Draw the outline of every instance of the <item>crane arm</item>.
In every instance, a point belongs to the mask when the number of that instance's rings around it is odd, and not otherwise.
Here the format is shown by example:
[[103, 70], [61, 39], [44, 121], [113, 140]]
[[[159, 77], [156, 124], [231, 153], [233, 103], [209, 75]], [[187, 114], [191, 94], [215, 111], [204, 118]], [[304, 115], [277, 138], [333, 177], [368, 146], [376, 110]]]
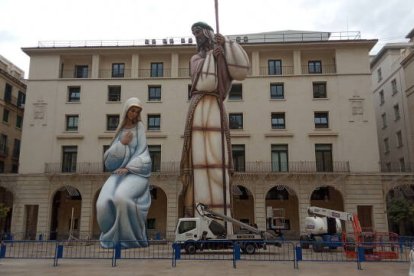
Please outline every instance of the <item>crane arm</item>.
[[336, 218], [345, 221], [354, 221], [354, 217], [353, 214], [346, 212], [339, 211], [323, 208], [311, 206], [311, 207], [308, 208], [308, 211], [309, 215], [317, 215], [325, 217]]
[[209, 209], [207, 205], [201, 203], [197, 203], [196, 208], [197, 212], [201, 215], [199, 216], [207, 217], [224, 221], [230, 222], [243, 228], [256, 234], [263, 235], [267, 236], [267, 238], [276, 238], [275, 236], [270, 233], [262, 231], [254, 227], [240, 221], [228, 216], [214, 211], [210, 209]]

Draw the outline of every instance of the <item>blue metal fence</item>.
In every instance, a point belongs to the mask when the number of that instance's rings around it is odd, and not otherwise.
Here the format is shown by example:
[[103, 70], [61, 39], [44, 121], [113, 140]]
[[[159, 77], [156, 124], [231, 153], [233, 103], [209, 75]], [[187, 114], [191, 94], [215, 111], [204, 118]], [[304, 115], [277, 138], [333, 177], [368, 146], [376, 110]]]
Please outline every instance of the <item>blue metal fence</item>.
[[[103, 248], [98, 240], [43, 241], [24, 241], [2, 240], [0, 246], [0, 259], [48, 259], [53, 260], [53, 265], [57, 266], [59, 261], [66, 259], [105, 259], [111, 262], [112, 266], [116, 266], [118, 260], [126, 259], [148, 259], [171, 260], [173, 268], [177, 265], [177, 261], [206, 260], [216, 260], [232, 262], [234, 269], [238, 262], [258, 261], [267, 262], [292, 262], [295, 268], [299, 268], [299, 263], [303, 261], [312, 262], [354, 262], [359, 270], [363, 262], [410, 262], [410, 251], [413, 247], [414, 237], [404, 237], [397, 242], [365, 243], [356, 244], [352, 243], [325, 242], [321, 244], [316, 242], [310, 242], [307, 246], [301, 247], [301, 243], [297, 241], [236, 241], [195, 241], [183, 243], [174, 243], [164, 240], [148, 242], [148, 247], [136, 248], [122, 248], [119, 242], [108, 248]], [[124, 245], [129, 241], [122, 241]]]

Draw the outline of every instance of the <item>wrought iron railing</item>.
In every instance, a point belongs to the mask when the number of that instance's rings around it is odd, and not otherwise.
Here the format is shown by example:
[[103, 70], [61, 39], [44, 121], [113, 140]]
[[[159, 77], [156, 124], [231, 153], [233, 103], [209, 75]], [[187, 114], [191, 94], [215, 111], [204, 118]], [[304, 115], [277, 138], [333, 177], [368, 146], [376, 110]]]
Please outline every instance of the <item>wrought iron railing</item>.
[[271, 69], [270, 67], [261, 67], [260, 70], [260, 76], [278, 76], [293, 75], [294, 71], [294, 67], [292, 66], [282, 66]]
[[[232, 39], [238, 41], [237, 37], [240, 37], [240, 43], [246, 44], [251, 43], [259, 43], [302, 42], [317, 41], [340, 40], [357, 40], [361, 39], [361, 33], [358, 31], [345, 31], [341, 32], [290, 32], [268, 33], [249, 35], [227, 35]], [[193, 37], [169, 37], [167, 38], [146, 39], [130, 40], [88, 40], [66, 41], [38, 41], [38, 47], [40, 48], [91, 47], [114, 47], [137, 46], [147, 45], [150, 47], [156, 45], [161, 45], [165, 46], [177, 44], [179, 45], [190, 44], [195, 44]]]
[[109, 69], [107, 70], [99, 70], [99, 78], [131, 78], [131, 69], [125, 69], [121, 72], [113, 72], [113, 71]]
[[168, 68], [161, 70], [154, 70], [156, 71], [149, 69], [139, 69], [138, 72], [138, 77], [141, 78], [170, 78], [171, 76], [171, 69], [166, 69]]
[[336, 65], [334, 64], [327, 64], [329, 65], [324, 65], [317, 67], [311, 67], [307, 65], [303, 65], [302, 68], [302, 74], [316, 74], [314, 75], [321, 74], [336, 74]]
[[[236, 173], [287, 173], [291, 172], [300, 173], [315, 173], [322, 172], [327, 173], [332, 172], [336, 173], [341, 172], [350, 172], [349, 161], [336, 161], [321, 167], [316, 161], [297, 161], [295, 162], [289, 162], [286, 164], [279, 164], [277, 165], [271, 162], [247, 162], [242, 165], [235, 167]], [[45, 163], [45, 173], [49, 174], [64, 173], [93, 174], [105, 173], [103, 163], [95, 162], [81, 162], [74, 164], [50, 163]], [[176, 161], [171, 162], [162, 162], [159, 164], [153, 164], [153, 174], [179, 174], [180, 168], [180, 162]]]

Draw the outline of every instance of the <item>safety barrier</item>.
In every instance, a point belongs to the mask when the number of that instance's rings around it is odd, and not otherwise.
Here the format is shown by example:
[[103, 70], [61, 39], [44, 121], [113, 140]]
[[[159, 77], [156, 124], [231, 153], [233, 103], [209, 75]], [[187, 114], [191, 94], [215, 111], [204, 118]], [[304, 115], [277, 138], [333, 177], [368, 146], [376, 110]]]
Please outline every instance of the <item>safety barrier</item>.
[[292, 261], [296, 269], [297, 266], [294, 248], [294, 243], [283, 241], [260, 241], [254, 240], [232, 241], [203, 240], [201, 241], [191, 241], [173, 244], [173, 261], [172, 265], [175, 267], [178, 260], [225, 260], [233, 262], [233, 267], [236, 268], [237, 261], [269, 261], [273, 262], [280, 261]]
[[[177, 265], [177, 261], [192, 261], [214, 260], [232, 262], [234, 269], [238, 262], [254, 261], [271, 262], [292, 262], [295, 269], [299, 268], [299, 262], [355, 262], [358, 269], [362, 269], [362, 262], [410, 262], [410, 254], [413, 239], [405, 238], [403, 242], [377, 242], [373, 243], [365, 242], [357, 244], [350, 242], [345, 243], [339, 242], [309, 242], [303, 243], [295, 241], [257, 241], [253, 240], [233, 241], [198, 241], [175, 243], [166, 240], [154, 241], [148, 241], [148, 246], [139, 248], [123, 248], [120, 243], [107, 243], [108, 248], [103, 248], [98, 240], [39, 241], [24, 241], [2, 240], [0, 246], [0, 259], [49, 259], [53, 261], [53, 265], [57, 266], [59, 262], [65, 259], [105, 259], [111, 262], [112, 266], [116, 266], [118, 260], [137, 259], [146, 259], [171, 260], [173, 268]], [[136, 243], [136, 241], [121, 241], [124, 246], [130, 242]]]

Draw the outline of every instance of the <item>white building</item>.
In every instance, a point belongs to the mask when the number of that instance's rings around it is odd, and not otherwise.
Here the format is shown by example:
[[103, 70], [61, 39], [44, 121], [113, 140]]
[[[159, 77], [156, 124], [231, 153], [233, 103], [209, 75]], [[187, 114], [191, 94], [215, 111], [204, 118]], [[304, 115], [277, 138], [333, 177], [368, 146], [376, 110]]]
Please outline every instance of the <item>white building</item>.
[[[225, 103], [230, 122], [234, 161], [236, 172], [233, 178], [233, 216], [246, 222], [255, 223], [263, 230], [266, 226], [266, 207], [279, 208], [285, 221], [287, 237], [297, 237], [303, 230], [303, 222], [308, 206], [313, 205], [358, 213], [364, 230], [388, 231], [385, 196], [391, 188], [402, 184], [396, 180], [401, 174], [380, 174], [377, 132], [371, 89], [371, 77], [368, 53], [377, 41], [361, 39], [358, 33], [340, 33], [284, 31], [278, 32], [229, 36], [242, 44], [249, 56], [252, 65], [250, 76], [244, 81], [234, 83], [229, 99]], [[136, 96], [144, 102], [143, 119], [147, 127], [147, 138], [153, 161], [153, 174], [151, 178], [153, 201], [148, 218], [148, 228], [155, 233], [169, 236], [183, 212], [180, 192], [179, 167], [188, 102], [189, 78], [189, 60], [196, 50], [191, 38], [167, 38], [162, 40], [126, 41], [111, 45], [97, 44], [49, 43], [22, 49], [31, 57], [22, 148], [20, 174], [1, 179], [0, 185], [12, 193], [14, 197], [12, 225], [10, 231], [32, 239], [40, 233], [47, 233], [49, 238], [64, 238], [68, 233], [68, 226], [71, 218], [75, 219], [75, 229], [80, 236], [96, 237], [99, 233], [95, 218], [95, 202], [100, 189], [108, 176], [102, 166], [102, 156], [105, 148], [111, 141], [123, 103], [130, 97]]]

